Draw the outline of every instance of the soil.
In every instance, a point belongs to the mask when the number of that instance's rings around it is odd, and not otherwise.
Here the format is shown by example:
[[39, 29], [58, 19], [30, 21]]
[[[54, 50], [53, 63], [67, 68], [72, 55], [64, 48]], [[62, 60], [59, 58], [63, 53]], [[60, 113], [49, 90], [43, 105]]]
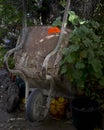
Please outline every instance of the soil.
[[[0, 69], [0, 130], [54, 130], [52, 129], [57, 130], [76, 130], [73, 125], [72, 122], [71, 118], [71, 114], [69, 112], [69, 117], [68, 119], [58, 120], [54, 119], [49, 115], [48, 114], [47, 118], [43, 120], [45, 121], [37, 122], [31, 122], [27, 119], [25, 109], [25, 105], [23, 104], [19, 104], [15, 111], [8, 113], [7, 111], [10, 107], [8, 99], [8, 90], [11, 88], [17, 87], [18, 88], [13, 80], [11, 80], [10, 75], [8, 71], [4, 69]], [[18, 93], [18, 89], [17, 88], [15, 92], [13, 88], [12, 93], [13, 91], [12, 95]], [[103, 115], [103, 129], [104, 127], [104, 113]], [[16, 95], [17, 97], [17, 103], [18, 101], [18, 95]], [[99, 130], [104, 130], [102, 129], [96, 129]], [[103, 107], [104, 109], [104, 106]]]
[[[72, 121], [70, 120], [56, 120], [52, 119], [49, 115], [44, 121], [40, 122], [31, 122], [27, 119], [26, 114], [24, 107], [24, 105], [22, 110], [19, 106], [14, 112], [10, 113], [8, 113], [6, 109], [9, 108], [9, 103], [6, 102], [8, 102], [7, 97], [8, 99], [8, 89], [14, 85], [16, 84], [10, 79], [10, 77], [8, 71], [4, 69], [0, 69], [0, 130], [54, 130], [52, 129], [57, 130], [65, 130], [63, 129], [68, 130], [75, 130], [75, 129], [72, 124]], [[8, 106], [5, 105], [8, 104]]]
[[[6, 70], [2, 69], [1, 71], [0, 69], [0, 130], [14, 130], [14, 129], [18, 130], [22, 129], [25, 130], [25, 127], [27, 130], [26, 125], [27, 124], [23, 125], [24, 123], [22, 122], [26, 121], [24, 117], [24, 112], [21, 112], [21, 111], [17, 109], [16, 111], [12, 113], [8, 113], [6, 110], [7, 97], [8, 93], [8, 88], [12, 86], [13, 88], [12, 84], [13, 86], [13, 83], [10, 78], [9, 74]], [[21, 126], [20, 124], [21, 121]]]

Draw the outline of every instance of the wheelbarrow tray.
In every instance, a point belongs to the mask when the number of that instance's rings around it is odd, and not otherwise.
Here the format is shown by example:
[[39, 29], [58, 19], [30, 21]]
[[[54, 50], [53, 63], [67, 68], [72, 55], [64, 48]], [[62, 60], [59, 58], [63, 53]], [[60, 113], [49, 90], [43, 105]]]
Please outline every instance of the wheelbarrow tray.
[[[31, 26], [33, 27], [28, 27], [26, 30], [26, 34], [23, 40], [22, 36], [19, 42], [17, 42], [16, 48], [13, 49], [8, 52], [6, 56], [7, 60], [6, 61], [7, 67], [9, 71], [15, 74], [17, 74], [24, 80], [26, 88], [25, 91], [25, 104], [27, 113], [27, 117], [32, 121], [36, 120], [40, 120], [42, 114], [42, 119], [46, 116], [49, 110], [50, 102], [53, 96], [60, 96], [69, 97], [70, 95], [70, 85], [66, 79], [65, 78], [61, 78], [59, 74], [60, 68], [60, 63], [59, 65], [60, 60], [62, 57], [62, 51], [65, 46], [67, 46], [69, 37], [69, 30], [64, 31], [64, 36], [60, 45], [60, 47], [55, 54], [50, 57], [48, 63], [46, 74], [45, 76], [43, 73], [43, 64], [45, 59], [52, 51], [56, 49], [58, 43], [59, 37], [60, 34], [48, 34], [48, 31], [51, 26]], [[8, 63], [8, 59], [11, 54], [13, 54], [14, 51], [15, 68], [13, 70], [9, 69]], [[44, 90], [48, 90], [46, 94], [47, 96], [48, 94], [47, 101], [43, 107], [44, 102], [43, 99], [44, 94]], [[30, 88], [34, 88], [34, 90], [29, 96], [30, 89]]]
[[[48, 29], [52, 26], [31, 26], [33, 27], [28, 27], [28, 34], [24, 42], [23, 46], [20, 50], [15, 52], [14, 56], [15, 62], [15, 69], [19, 70], [23, 73], [24, 73], [28, 80], [30, 88], [31, 87], [38, 87], [48, 89], [49, 85], [49, 83], [42, 75], [42, 67], [45, 57], [53, 50], [54, 50], [58, 42], [59, 36], [59, 34], [53, 34], [49, 35], [48, 33]], [[50, 57], [48, 64], [48, 75], [50, 75], [54, 78], [55, 82], [61, 85], [62, 84], [60, 78], [59, 74], [60, 66], [58, 65], [57, 67], [55, 66], [54, 65], [58, 53], [56, 53], [56, 54]], [[68, 33], [66, 33], [65, 31], [65, 36], [62, 45], [62, 47], [65, 47], [67, 45], [68, 41]], [[68, 32], [70, 30], [66, 31]], [[60, 56], [62, 54], [61, 52]]]

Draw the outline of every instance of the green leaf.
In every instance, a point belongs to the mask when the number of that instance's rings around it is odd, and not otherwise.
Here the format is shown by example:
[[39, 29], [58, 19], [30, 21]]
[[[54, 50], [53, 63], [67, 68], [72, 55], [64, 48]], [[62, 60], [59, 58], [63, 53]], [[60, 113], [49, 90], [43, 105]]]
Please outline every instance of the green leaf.
[[74, 11], [69, 11], [69, 15], [70, 15], [68, 20], [74, 25], [76, 25], [80, 22], [80, 18], [76, 15], [75, 15]]
[[97, 53], [99, 56], [104, 56], [104, 51], [100, 48]]
[[100, 60], [95, 58], [94, 60], [93, 58], [91, 62], [90, 62], [93, 68], [96, 73], [99, 72], [103, 71], [102, 70], [102, 66], [103, 67]]
[[86, 58], [87, 56], [87, 50], [84, 50], [80, 52], [80, 57], [82, 58]]
[[60, 3], [61, 6], [65, 7], [66, 5], [66, 1], [65, 0], [61, 0]]
[[81, 26], [82, 25], [86, 23], [86, 21], [84, 20], [82, 21], [80, 21]]
[[93, 73], [96, 78], [99, 79], [100, 79], [103, 74], [102, 71], [97, 72]]
[[79, 50], [79, 45], [77, 44], [73, 45], [71, 45], [70, 44], [69, 49], [70, 54], [72, 52], [77, 52], [75, 51]]
[[64, 48], [62, 52], [63, 55], [68, 55], [69, 51], [69, 48]]
[[85, 66], [85, 64], [81, 62], [77, 62], [75, 66], [77, 69], [83, 69]]
[[91, 34], [91, 38], [93, 41], [93, 42], [97, 43], [95, 42], [99, 43], [100, 41], [100, 37], [98, 36], [92, 31]]
[[74, 79], [80, 80], [79, 79], [81, 78], [83, 73], [81, 73], [83, 72], [79, 70], [75, 70], [72, 75], [73, 75]]
[[95, 54], [94, 56], [94, 52], [90, 47], [88, 50], [88, 60], [90, 65], [90, 61], [92, 64], [92, 59], [93, 61]]
[[65, 61], [68, 63], [73, 63], [75, 60], [76, 59], [75, 54], [69, 54], [65, 57]]
[[93, 26], [95, 29], [100, 27], [99, 23], [95, 21], [91, 21], [92, 28]]
[[84, 82], [81, 80], [80, 79], [77, 83], [77, 87], [81, 90], [83, 90], [85, 86], [84, 87]]
[[60, 17], [56, 18], [56, 19], [52, 24], [53, 26], [57, 26], [61, 27], [62, 25], [61, 17]]
[[[90, 34], [90, 30], [87, 26], [83, 25], [78, 28], [78, 32], [80, 35], [86, 37], [86, 35]], [[83, 38], [84, 37], [82, 37], [82, 38]]]
[[62, 66], [61, 70], [61, 74], [65, 74], [67, 71], [67, 67], [66, 66]]
[[93, 46], [92, 40], [88, 38], [85, 38], [87, 39], [83, 40], [83, 42], [85, 46], [85, 47], [89, 47]]
[[77, 31], [75, 29], [74, 31], [70, 33], [70, 37], [69, 42], [75, 44], [77, 44], [81, 42], [81, 37]]
[[100, 86], [101, 85], [104, 86], [104, 76], [100, 78], [102, 79], [99, 81]]

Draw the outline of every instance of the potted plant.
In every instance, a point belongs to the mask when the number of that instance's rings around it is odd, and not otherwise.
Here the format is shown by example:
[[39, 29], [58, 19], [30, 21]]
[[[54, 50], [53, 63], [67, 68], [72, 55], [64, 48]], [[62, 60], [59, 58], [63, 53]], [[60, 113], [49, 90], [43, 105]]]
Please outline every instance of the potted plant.
[[[81, 92], [82, 95], [82, 91], [84, 96], [88, 96], [90, 98], [91, 96], [89, 92], [92, 88], [93, 91], [98, 88], [100, 88], [104, 86], [104, 38], [99, 35], [99, 30], [100, 24], [95, 21], [86, 21], [82, 20], [77, 16], [76, 16], [74, 12], [70, 12], [70, 14], [69, 21], [75, 26], [71, 26], [73, 27], [71, 34], [70, 33], [69, 46], [63, 50], [63, 58], [61, 62], [61, 74], [64, 75], [62, 74], [66, 75], [72, 84], [76, 89], [78, 94], [77, 95]], [[77, 112], [82, 110], [84, 109], [84, 114], [88, 116], [88, 111], [90, 111], [90, 113], [89, 115], [91, 115], [91, 110], [87, 107], [91, 107], [94, 114], [92, 114], [92, 116], [96, 114], [94, 113], [98, 106], [95, 102], [93, 103], [92, 100], [86, 99], [86, 98], [80, 98], [81, 100], [79, 104], [79, 99], [77, 100], [72, 101], [72, 110], [74, 107], [74, 110], [72, 112], [72, 116], [76, 109], [76, 115], [78, 115], [78, 113]], [[83, 123], [85, 122], [78, 123], [79, 121], [78, 120], [73, 122], [77, 128], [81, 130], [86, 129], [86, 127], [82, 128], [81, 127], [76, 125], [76, 123], [77, 121], [78, 125]], [[83, 116], [80, 122], [83, 118], [83, 122], [85, 118]], [[88, 118], [94, 119], [89, 116]], [[87, 104], [93, 104], [88, 106]], [[87, 114], [85, 114], [85, 110], [87, 113]], [[95, 116], [93, 117], [96, 119], [97, 119]], [[90, 130], [90, 128], [87, 128], [87, 130], [89, 129]], [[96, 121], [94, 120], [91, 122]], [[86, 108], [83, 107], [87, 106], [86, 107]], [[85, 103], [84, 100], [84, 99], [85, 99]], [[78, 106], [79, 105], [80, 105], [82, 106]], [[78, 100], [78, 104], [77, 102]]]

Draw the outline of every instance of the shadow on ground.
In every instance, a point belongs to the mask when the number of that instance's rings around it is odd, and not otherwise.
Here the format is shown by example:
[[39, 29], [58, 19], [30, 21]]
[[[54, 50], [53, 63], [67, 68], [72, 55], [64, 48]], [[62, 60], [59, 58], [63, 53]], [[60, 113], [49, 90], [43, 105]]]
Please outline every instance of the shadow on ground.
[[44, 121], [38, 122], [34, 122], [32, 123], [28, 121], [25, 114], [25, 110], [23, 111], [22, 111], [18, 109], [15, 112], [11, 113], [7, 113], [5, 107], [6, 98], [7, 94], [7, 89], [9, 85], [10, 87], [10, 83], [8, 78], [9, 76], [8, 72], [5, 70], [0, 70], [0, 130], [75, 130], [74, 126], [72, 125], [72, 121], [70, 120], [60, 120], [52, 119], [51, 115], [50, 117], [49, 115]]

